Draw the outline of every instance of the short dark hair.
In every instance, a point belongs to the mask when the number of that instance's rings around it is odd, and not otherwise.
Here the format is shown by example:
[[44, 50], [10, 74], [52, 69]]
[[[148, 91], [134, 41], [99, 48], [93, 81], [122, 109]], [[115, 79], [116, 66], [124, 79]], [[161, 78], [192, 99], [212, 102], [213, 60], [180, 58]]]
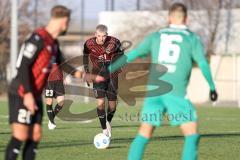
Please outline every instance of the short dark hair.
[[184, 13], [183, 14], [185, 18], [187, 15], [187, 7], [183, 4], [178, 2], [176, 3], [175, 3], [171, 6], [169, 10], [169, 14], [170, 14], [177, 11], [178, 12]]
[[62, 5], [58, 5], [54, 6], [51, 10], [51, 17], [54, 18], [59, 18], [68, 17], [69, 18], [71, 14], [71, 10], [66, 7]]
[[108, 29], [106, 25], [100, 24], [96, 26], [96, 31], [104, 32], [108, 32]]

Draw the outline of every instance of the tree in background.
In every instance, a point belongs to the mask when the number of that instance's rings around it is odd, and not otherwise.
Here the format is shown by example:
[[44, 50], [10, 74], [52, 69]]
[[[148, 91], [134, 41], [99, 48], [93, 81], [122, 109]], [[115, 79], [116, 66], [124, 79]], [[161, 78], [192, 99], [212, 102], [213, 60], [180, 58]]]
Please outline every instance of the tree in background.
[[[43, 25], [46, 21], [49, 16], [46, 11], [47, 10], [56, 3], [56, 0], [19, 0], [18, 3], [18, 38], [19, 46], [21, 45], [27, 35], [36, 27]], [[6, 91], [7, 81], [6, 83], [7, 66], [9, 61], [10, 53], [10, 40], [11, 18], [11, 1], [9, 0], [1, 0], [0, 3], [0, 94], [5, 91]], [[37, 21], [38, 19], [37, 24], [36, 23], [36, 19]]]
[[[227, 20], [226, 24], [227, 28], [227, 30], [231, 30], [232, 23], [230, 15], [233, 8], [237, 8], [240, 6], [240, 2], [237, 0], [200, 0], [202, 1], [196, 0], [180, 0], [178, 1], [183, 3], [191, 10], [201, 11], [191, 15], [194, 21], [194, 23], [198, 23], [199, 27], [198, 33], [203, 36], [204, 37], [202, 37], [205, 43], [207, 50], [208, 57], [209, 55], [215, 54], [216, 48], [218, 44], [219, 39], [220, 39], [225, 36], [227, 40], [229, 37], [229, 31], [224, 31], [224, 32], [220, 29], [220, 25], [222, 21]], [[164, 10], [168, 10], [172, 3], [177, 1], [167, 0], [151, 0], [157, 2], [155, 3], [150, 3], [145, 0], [143, 2], [143, 8], [149, 10], [155, 11]], [[205, 36], [205, 37], [202, 35], [208, 35], [207, 37]]]
[[9, 18], [10, 12], [10, 1], [6, 0], [1, 0], [0, 3], [0, 95], [2, 91], [3, 90], [7, 88], [3, 87], [6, 85], [6, 67], [8, 60], [10, 48], [10, 16]]

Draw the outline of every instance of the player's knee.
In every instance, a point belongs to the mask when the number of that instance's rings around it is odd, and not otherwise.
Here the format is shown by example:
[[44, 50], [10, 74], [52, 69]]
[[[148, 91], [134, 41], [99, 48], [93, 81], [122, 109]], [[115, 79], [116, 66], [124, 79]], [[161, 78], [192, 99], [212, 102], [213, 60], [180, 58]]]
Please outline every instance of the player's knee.
[[58, 105], [63, 106], [64, 104], [64, 96], [59, 96], [58, 95], [57, 100]]
[[104, 109], [105, 108], [104, 103], [105, 105], [104, 99], [98, 99], [97, 101], [97, 105], [98, 109]]
[[41, 140], [42, 136], [41, 132], [34, 132], [32, 138], [33, 141], [38, 142]]
[[97, 109], [101, 110], [105, 110], [105, 108], [104, 104], [100, 105], [97, 105]]
[[38, 142], [36, 141], [40, 141], [42, 136], [42, 134], [41, 125], [39, 124], [35, 124], [33, 128], [32, 136], [32, 140]]
[[17, 134], [13, 134], [14, 137], [20, 141], [24, 142], [25, 141], [28, 139], [28, 134], [24, 133], [19, 133]]
[[112, 104], [111, 106], [109, 103], [108, 110], [106, 111], [111, 112], [114, 114], [116, 111], [116, 105]]
[[111, 100], [110, 99], [108, 104], [110, 109], [111, 109], [115, 110], [116, 108], [117, 103], [115, 99]]
[[197, 134], [197, 123], [195, 122], [187, 122], [189, 123], [182, 124], [180, 127], [184, 136], [192, 135]]
[[46, 104], [48, 105], [52, 105], [53, 101], [53, 99], [51, 98], [46, 98]]
[[15, 138], [21, 141], [26, 141], [29, 137], [29, 128], [27, 126], [20, 124], [13, 124], [12, 127], [13, 131], [12, 133]]
[[60, 106], [63, 106], [64, 105], [64, 101], [62, 101], [58, 102], [59, 107]]
[[142, 123], [139, 130], [139, 134], [145, 137], [146, 138], [151, 138], [154, 130], [156, 128], [150, 125], [151, 124]]

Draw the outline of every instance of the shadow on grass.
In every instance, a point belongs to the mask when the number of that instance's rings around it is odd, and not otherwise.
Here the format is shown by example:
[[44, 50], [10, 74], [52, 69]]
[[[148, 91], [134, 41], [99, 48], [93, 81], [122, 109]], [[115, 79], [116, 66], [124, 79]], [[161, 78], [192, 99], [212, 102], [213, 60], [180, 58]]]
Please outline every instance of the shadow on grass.
[[114, 149], [121, 148], [125, 148], [125, 146], [111, 146], [106, 149]]
[[[140, 124], [133, 124], [135, 125], [130, 124], [128, 125], [113, 125], [112, 128], [136, 128], [140, 127]], [[98, 126], [81, 126], [78, 128], [94, 128], [99, 129], [102, 127]], [[163, 124], [160, 126], [171, 126], [168, 124]]]
[[[133, 125], [113, 125], [112, 128], [139, 128], [140, 126], [140, 124], [137, 124]], [[161, 124], [161, 126], [171, 126], [168, 124]]]
[[7, 135], [11, 134], [11, 132], [0, 132], [0, 135]]
[[[221, 138], [236, 137], [240, 137], [240, 133], [225, 133], [217, 134], [219, 133], [216, 133], [212, 134], [201, 134], [201, 138]], [[154, 141], [158, 140], [163, 141], [173, 140], [177, 140], [184, 139], [184, 136], [178, 135], [174, 136], [155, 136], [150, 139]], [[115, 138], [111, 140], [111, 143], [127, 143], [132, 142], [134, 138]]]
[[[40, 149], [57, 148], [72, 147], [83, 146], [92, 145], [93, 149], [94, 147], [92, 141], [93, 140], [86, 141], [82, 141], [77, 139], [77, 140], [66, 141], [62, 142], [56, 141], [58, 142], [42, 142], [40, 146]], [[219, 133], [214, 133], [212, 134], [201, 134], [201, 137], [204, 138], [221, 138], [236, 137], [240, 137], [240, 133], [225, 133], [217, 134]], [[168, 141], [175, 140], [183, 140], [184, 137], [179, 135], [175, 135], [177, 136], [155, 136], [150, 139], [153, 140]], [[132, 138], [113, 138], [111, 141], [112, 144], [123, 144], [130, 143], [132, 142], [134, 138], [130, 137]], [[122, 148], [126, 147], [124, 146], [110, 146], [109, 149]], [[0, 152], [4, 152], [5, 150], [5, 146], [0, 146]]]
[[[70, 147], [84, 146], [91, 145], [93, 149], [94, 148], [95, 148], [92, 141], [84, 141], [84, 142], [80, 140], [74, 140], [76, 141], [60, 142], [45, 142], [41, 143], [40, 147], [41, 149], [54, 148]], [[125, 148], [124, 147], [126, 146], [111, 146], [107, 149]]]
[[56, 127], [55, 130], [68, 130], [73, 127]]
[[[137, 125], [113, 125], [112, 128], [127, 128], [132, 127], [130, 128], [135, 128], [139, 127], [139, 124], [135, 124]], [[82, 126], [79, 128], [92, 128], [101, 129], [100, 125], [98, 126], [88, 126], [90, 127], [86, 126]]]
[[139, 124], [135, 124], [137, 125], [113, 125], [112, 128], [138, 128], [139, 126]]
[[93, 143], [91, 141], [87, 142], [88, 141], [73, 140], [75, 141], [60, 142], [42, 142], [40, 146], [40, 148], [46, 149], [49, 148], [56, 148], [69, 147], [84, 146], [89, 145], [93, 145]]

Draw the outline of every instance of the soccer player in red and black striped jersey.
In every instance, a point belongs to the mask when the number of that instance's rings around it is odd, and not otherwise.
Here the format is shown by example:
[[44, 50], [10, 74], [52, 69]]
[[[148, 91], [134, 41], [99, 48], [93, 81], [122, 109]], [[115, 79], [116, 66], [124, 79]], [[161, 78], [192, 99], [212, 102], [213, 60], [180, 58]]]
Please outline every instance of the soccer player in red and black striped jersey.
[[[47, 84], [45, 90], [46, 105], [47, 113], [49, 119], [48, 126], [49, 130], [52, 130], [56, 128], [56, 125], [54, 121], [55, 116], [60, 112], [64, 104], [64, 97], [65, 91], [63, 81], [63, 73], [59, 65], [60, 64], [64, 61], [61, 51], [58, 46], [58, 42], [55, 43], [57, 44], [55, 47], [53, 51], [58, 53], [60, 55], [56, 60], [54, 57], [51, 59], [52, 67], [49, 75]], [[53, 98], [56, 98], [57, 102], [57, 103], [54, 108], [55, 109], [52, 108], [53, 102]]]
[[[116, 110], [117, 100], [118, 79], [118, 75], [121, 71], [119, 70], [111, 74], [110, 74], [108, 70], [108, 66], [115, 60], [123, 54], [120, 41], [116, 37], [108, 36], [107, 31], [107, 26], [99, 24], [96, 28], [95, 37], [89, 39], [85, 42], [84, 47], [84, 52], [83, 50], [84, 56], [83, 61], [85, 72], [89, 73], [89, 58], [92, 63], [92, 73], [100, 75], [104, 77], [106, 81], [99, 83], [93, 83], [93, 88], [95, 97], [97, 100], [97, 112], [101, 125], [104, 134], [111, 137], [111, 122], [113, 117]], [[107, 116], [105, 110], [105, 96], [108, 100]]]
[[[46, 84], [52, 64], [51, 60], [56, 59], [60, 64], [63, 60], [60, 53], [54, 50], [59, 47], [56, 41], [58, 36], [66, 32], [68, 26], [70, 15], [70, 10], [63, 6], [54, 6], [51, 11], [51, 18], [47, 26], [35, 30], [25, 41], [22, 46], [16, 65], [18, 70], [16, 77], [11, 82], [8, 95], [9, 99], [9, 119], [12, 130], [12, 136], [6, 149], [5, 160], [16, 160], [19, 153], [21, 145], [24, 144], [22, 155], [22, 160], [34, 160], [37, 150], [37, 146], [41, 138], [41, 125], [43, 113], [43, 104], [41, 99], [41, 95], [44, 87]], [[103, 77], [87, 74], [76, 70], [72, 67], [68, 65], [63, 65], [63, 70], [69, 73], [71, 73], [78, 78], [84, 77], [87, 80], [104, 81]]]

